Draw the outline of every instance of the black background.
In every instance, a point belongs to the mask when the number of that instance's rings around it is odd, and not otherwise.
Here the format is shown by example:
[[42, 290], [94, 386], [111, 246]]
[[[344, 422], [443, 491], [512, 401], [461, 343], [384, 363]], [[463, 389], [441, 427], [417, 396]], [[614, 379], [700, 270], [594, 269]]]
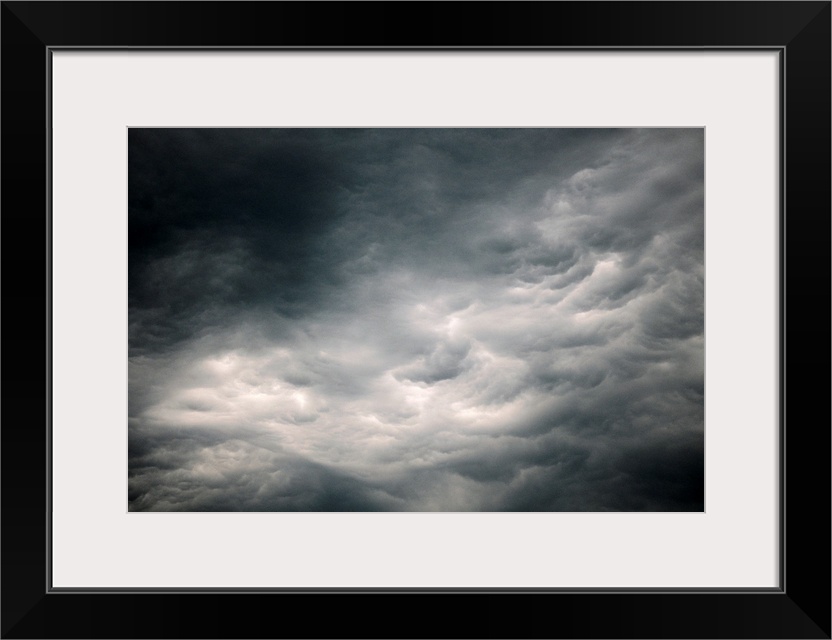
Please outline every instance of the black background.
[[[457, 637], [830, 638], [830, 2], [353, 3], [3, 2], [2, 7], [2, 347], [2, 636], [10, 638], [185, 637]], [[783, 363], [785, 550], [781, 590], [752, 593], [363, 593], [47, 593], [48, 280], [47, 153], [47, 46], [109, 47], [141, 46], [514, 47], [785, 47], [785, 166], [786, 188], [782, 226], [783, 250]]]

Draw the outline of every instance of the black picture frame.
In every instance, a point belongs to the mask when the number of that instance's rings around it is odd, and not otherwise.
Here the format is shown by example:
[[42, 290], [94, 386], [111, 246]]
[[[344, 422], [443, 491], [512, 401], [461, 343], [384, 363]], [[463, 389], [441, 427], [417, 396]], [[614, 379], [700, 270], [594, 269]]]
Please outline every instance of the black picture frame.
[[[180, 2], [12, 2], [2, 2], [2, 323], [2, 565], [2, 638], [234, 637], [438, 637], [703, 638], [830, 638], [830, 373], [830, 2], [428, 2], [424, 3]], [[56, 592], [49, 585], [49, 471], [50, 315], [49, 112], [50, 51], [61, 48], [244, 48], [545, 48], [666, 49], [766, 49], [779, 51], [781, 75], [781, 312], [781, 542], [780, 588], [760, 591], [703, 590], [445, 591], [424, 590], [237, 592]]]

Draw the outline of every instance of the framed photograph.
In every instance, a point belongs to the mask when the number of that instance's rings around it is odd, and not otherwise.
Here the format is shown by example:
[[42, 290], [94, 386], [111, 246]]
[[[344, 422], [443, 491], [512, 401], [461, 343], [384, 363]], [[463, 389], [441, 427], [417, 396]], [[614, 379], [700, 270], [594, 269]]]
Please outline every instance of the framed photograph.
[[[830, 632], [830, 2], [293, 3], [7, 2], [2, 3], [4, 346], [2, 637], [369, 637], [830, 638]], [[327, 616], [275, 616], [285, 606], [330, 607]], [[375, 612], [380, 600], [406, 626], [394, 633]], [[506, 615], [481, 615], [496, 604]]]

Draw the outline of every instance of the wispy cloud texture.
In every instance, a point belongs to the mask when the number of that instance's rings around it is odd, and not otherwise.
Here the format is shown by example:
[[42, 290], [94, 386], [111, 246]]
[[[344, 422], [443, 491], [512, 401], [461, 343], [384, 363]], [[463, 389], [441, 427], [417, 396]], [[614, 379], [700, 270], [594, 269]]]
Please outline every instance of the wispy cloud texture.
[[133, 129], [129, 133], [129, 506], [130, 510], [309, 511], [653, 511], [702, 510], [704, 457], [704, 131], [695, 129]]

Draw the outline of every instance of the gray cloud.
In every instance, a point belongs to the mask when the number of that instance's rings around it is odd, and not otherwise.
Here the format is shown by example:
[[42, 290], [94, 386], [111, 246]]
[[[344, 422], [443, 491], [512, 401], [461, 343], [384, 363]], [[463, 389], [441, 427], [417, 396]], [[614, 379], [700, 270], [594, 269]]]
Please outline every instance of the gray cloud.
[[130, 129], [129, 146], [130, 510], [666, 511], [703, 509], [704, 452], [704, 132], [699, 129]]

